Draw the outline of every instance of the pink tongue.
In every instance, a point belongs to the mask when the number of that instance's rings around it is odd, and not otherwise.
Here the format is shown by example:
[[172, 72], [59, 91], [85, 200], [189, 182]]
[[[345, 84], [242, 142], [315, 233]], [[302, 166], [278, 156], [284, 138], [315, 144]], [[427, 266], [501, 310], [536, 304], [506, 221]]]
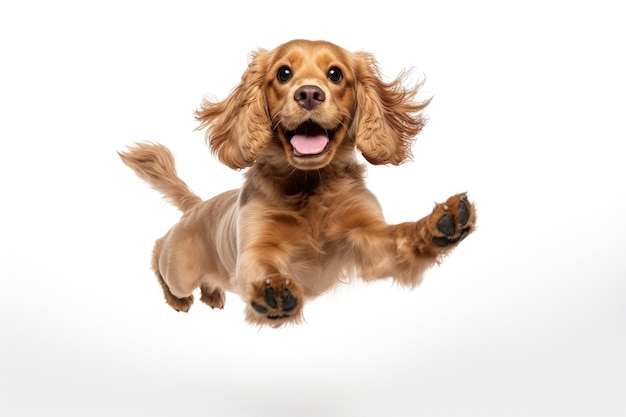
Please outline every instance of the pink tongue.
[[290, 142], [294, 148], [295, 154], [298, 155], [312, 155], [321, 153], [325, 148], [328, 143], [329, 139], [326, 135], [322, 135], [308, 136], [300, 134], [295, 134], [292, 138]]

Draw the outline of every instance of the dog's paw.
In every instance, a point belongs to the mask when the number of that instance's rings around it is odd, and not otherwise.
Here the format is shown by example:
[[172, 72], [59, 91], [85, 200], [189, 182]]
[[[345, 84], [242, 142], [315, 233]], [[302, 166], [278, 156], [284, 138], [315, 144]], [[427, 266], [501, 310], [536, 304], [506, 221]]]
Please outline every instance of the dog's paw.
[[201, 284], [201, 301], [213, 308], [223, 309], [225, 302], [225, 292], [220, 288], [211, 286], [207, 284]]
[[466, 193], [462, 193], [451, 197], [445, 202], [436, 206], [431, 215], [435, 223], [434, 226], [432, 241], [433, 245], [439, 248], [445, 248], [458, 243], [473, 231], [476, 217], [474, 205], [468, 201]]
[[257, 324], [266, 324], [274, 327], [278, 327], [290, 321], [299, 321], [301, 317], [302, 303], [302, 291], [300, 285], [294, 281], [280, 277], [276, 277], [252, 283], [248, 295], [248, 304], [246, 314], [247, 321]]
[[178, 298], [172, 295], [168, 297], [166, 294], [166, 302], [174, 309], [179, 312], [188, 312], [192, 305], [194, 301], [193, 295], [188, 296], [190, 297]]

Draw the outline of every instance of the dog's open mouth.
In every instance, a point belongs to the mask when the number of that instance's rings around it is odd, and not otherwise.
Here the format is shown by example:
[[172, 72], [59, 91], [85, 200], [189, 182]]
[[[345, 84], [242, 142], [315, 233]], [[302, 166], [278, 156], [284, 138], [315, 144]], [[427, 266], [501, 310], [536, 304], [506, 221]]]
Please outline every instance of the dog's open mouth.
[[294, 154], [296, 156], [305, 156], [318, 155], [324, 152], [334, 132], [325, 129], [313, 121], [310, 120], [300, 125], [295, 131], [287, 131], [286, 135], [292, 145]]

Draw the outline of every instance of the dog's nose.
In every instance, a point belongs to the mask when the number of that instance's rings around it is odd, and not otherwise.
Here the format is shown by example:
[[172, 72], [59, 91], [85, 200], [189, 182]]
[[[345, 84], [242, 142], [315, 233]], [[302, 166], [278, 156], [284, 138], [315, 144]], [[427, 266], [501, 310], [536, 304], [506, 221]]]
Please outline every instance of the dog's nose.
[[320, 88], [316, 86], [312, 85], [306, 85], [297, 89], [294, 95], [294, 99], [298, 102], [300, 106], [308, 110], [312, 110], [322, 103], [325, 99], [325, 95], [324, 91]]

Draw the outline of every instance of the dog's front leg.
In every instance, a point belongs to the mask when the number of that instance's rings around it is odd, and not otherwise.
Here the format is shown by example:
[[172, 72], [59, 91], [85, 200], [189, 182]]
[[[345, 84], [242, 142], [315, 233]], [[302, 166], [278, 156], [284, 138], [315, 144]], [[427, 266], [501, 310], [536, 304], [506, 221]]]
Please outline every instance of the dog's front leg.
[[452, 196], [444, 203], [437, 204], [431, 213], [418, 221], [380, 227], [370, 230], [364, 229], [359, 233], [352, 231], [354, 248], [357, 255], [357, 266], [361, 277], [368, 280], [392, 277], [401, 284], [407, 286], [415, 286], [421, 282], [423, 271], [436, 264], [462, 240], [474, 230], [476, 217], [474, 205], [468, 200], [466, 195], [463, 193]]
[[306, 240], [300, 227], [296, 227], [297, 223], [287, 215], [275, 216], [264, 210], [247, 207], [240, 215], [238, 242], [239, 252], [235, 277], [246, 305], [246, 320], [255, 324], [277, 327], [289, 322], [297, 322], [301, 321], [304, 296], [303, 289], [297, 278], [291, 275], [293, 255], [302, 251], [302, 243]]

